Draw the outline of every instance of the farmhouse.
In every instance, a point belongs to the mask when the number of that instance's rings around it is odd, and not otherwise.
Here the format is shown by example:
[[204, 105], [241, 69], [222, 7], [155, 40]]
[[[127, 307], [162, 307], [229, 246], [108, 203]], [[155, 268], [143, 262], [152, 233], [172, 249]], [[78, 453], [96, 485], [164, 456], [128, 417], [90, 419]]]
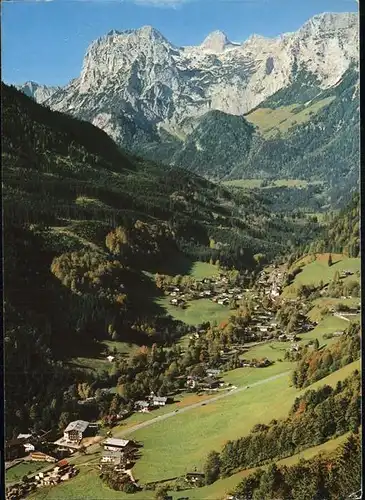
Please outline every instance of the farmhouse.
[[135, 408], [137, 411], [144, 412], [149, 412], [151, 406], [150, 402], [149, 402], [145, 400], [140, 400], [135, 402]]
[[108, 438], [103, 442], [103, 446], [105, 451], [125, 451], [125, 450], [130, 448], [132, 444], [132, 442], [133, 441], [114, 438]]
[[41, 452], [34, 452], [30, 454], [30, 458], [32, 461], [49, 462], [55, 462], [57, 461], [56, 458]]
[[204, 480], [205, 476], [205, 474], [196, 472], [191, 472], [193, 473], [187, 473], [185, 477], [186, 481], [188, 481], [194, 483], [200, 480]]
[[218, 387], [219, 385], [219, 381], [213, 378], [209, 377], [206, 378], [202, 380], [202, 386], [208, 389], [212, 389]]
[[64, 432], [64, 438], [66, 442], [78, 444], [83, 438], [89, 425], [89, 422], [81, 420], [77, 420], [69, 423]]
[[219, 376], [221, 374], [221, 370], [212, 368], [207, 368], [207, 370], [206, 371], [208, 376]]
[[102, 452], [101, 463], [104, 464], [110, 464], [116, 466], [121, 464], [123, 456], [122, 452], [120, 450], [114, 451], [105, 450]]
[[168, 398], [167, 397], [163, 397], [153, 396], [152, 401], [153, 405], [156, 406], [165, 406], [168, 400]]

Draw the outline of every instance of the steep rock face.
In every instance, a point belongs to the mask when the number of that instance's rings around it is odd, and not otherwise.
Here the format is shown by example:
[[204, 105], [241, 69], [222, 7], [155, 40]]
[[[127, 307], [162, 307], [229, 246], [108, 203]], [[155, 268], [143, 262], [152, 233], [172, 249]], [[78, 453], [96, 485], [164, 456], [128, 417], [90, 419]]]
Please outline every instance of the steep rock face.
[[34, 99], [39, 103], [42, 103], [52, 96], [56, 92], [61, 88], [56, 86], [52, 87], [41, 85], [31, 81], [30, 81], [16, 87], [25, 94]]
[[[240, 45], [230, 42], [225, 34], [219, 31], [211, 33], [201, 45], [193, 47], [176, 47], [151, 26], [121, 32], [113, 31], [92, 43], [85, 56], [81, 75], [64, 88], [51, 96], [46, 103], [53, 109], [74, 114], [90, 121], [107, 132], [118, 142], [130, 147], [137, 137], [139, 142], [149, 142], [160, 127], [176, 135], [184, 133], [183, 123], [188, 118], [197, 118], [211, 110], [218, 110], [229, 114], [240, 115], [247, 113], [269, 97], [292, 83], [300, 73], [307, 72], [321, 89], [326, 89], [339, 81], [351, 63], [358, 60], [358, 17], [355, 13], [335, 14], [325, 13], [312, 18], [298, 31], [272, 39], [254, 35]], [[133, 123], [134, 130], [126, 129], [126, 122]]]

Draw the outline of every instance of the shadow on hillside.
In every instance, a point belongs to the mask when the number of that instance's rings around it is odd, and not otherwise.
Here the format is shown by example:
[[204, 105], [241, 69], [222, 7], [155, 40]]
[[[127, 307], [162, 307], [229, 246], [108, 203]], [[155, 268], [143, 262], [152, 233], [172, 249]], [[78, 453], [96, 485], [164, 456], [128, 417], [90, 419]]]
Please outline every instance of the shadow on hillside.
[[191, 271], [193, 267], [193, 261], [187, 257], [180, 253], [176, 253], [169, 258], [165, 260], [157, 265], [150, 265], [144, 269], [146, 271], [155, 274], [157, 273], [171, 276], [184, 275], [188, 275]]

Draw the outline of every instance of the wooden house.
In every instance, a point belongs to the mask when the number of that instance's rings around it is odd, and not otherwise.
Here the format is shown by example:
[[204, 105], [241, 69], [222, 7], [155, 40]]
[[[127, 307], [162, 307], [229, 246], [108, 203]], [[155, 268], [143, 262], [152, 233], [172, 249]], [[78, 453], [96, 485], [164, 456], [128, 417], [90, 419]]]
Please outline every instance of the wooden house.
[[75, 443], [77, 444], [86, 436], [88, 427], [89, 427], [89, 422], [81, 420], [70, 422], [64, 432], [64, 438], [67, 442], [71, 443]]
[[121, 451], [123, 452], [130, 449], [132, 447], [133, 443], [132, 441], [128, 440], [113, 438], [107, 438], [103, 443], [103, 447], [105, 451]]
[[167, 404], [168, 398], [166, 397], [153, 396], [152, 398], [152, 402], [153, 406], [164, 406]]

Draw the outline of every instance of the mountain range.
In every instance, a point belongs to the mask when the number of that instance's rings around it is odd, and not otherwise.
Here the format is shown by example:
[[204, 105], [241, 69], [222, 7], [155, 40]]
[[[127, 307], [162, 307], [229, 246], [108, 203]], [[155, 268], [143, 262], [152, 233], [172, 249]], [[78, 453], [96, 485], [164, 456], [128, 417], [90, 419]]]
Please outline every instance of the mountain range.
[[62, 88], [49, 88], [28, 83], [19, 88], [52, 109], [89, 121], [104, 131], [127, 150], [166, 164], [182, 166], [213, 180], [266, 177], [274, 178], [292, 177], [325, 182], [330, 187], [343, 182], [347, 189], [357, 181], [359, 142], [358, 15], [354, 13], [325, 13], [313, 17], [297, 31], [272, 38], [254, 35], [242, 43], [232, 43], [222, 31], [212, 32], [199, 46], [177, 47], [151, 26], [120, 32], [114, 30], [93, 42], [86, 52], [80, 76]]

